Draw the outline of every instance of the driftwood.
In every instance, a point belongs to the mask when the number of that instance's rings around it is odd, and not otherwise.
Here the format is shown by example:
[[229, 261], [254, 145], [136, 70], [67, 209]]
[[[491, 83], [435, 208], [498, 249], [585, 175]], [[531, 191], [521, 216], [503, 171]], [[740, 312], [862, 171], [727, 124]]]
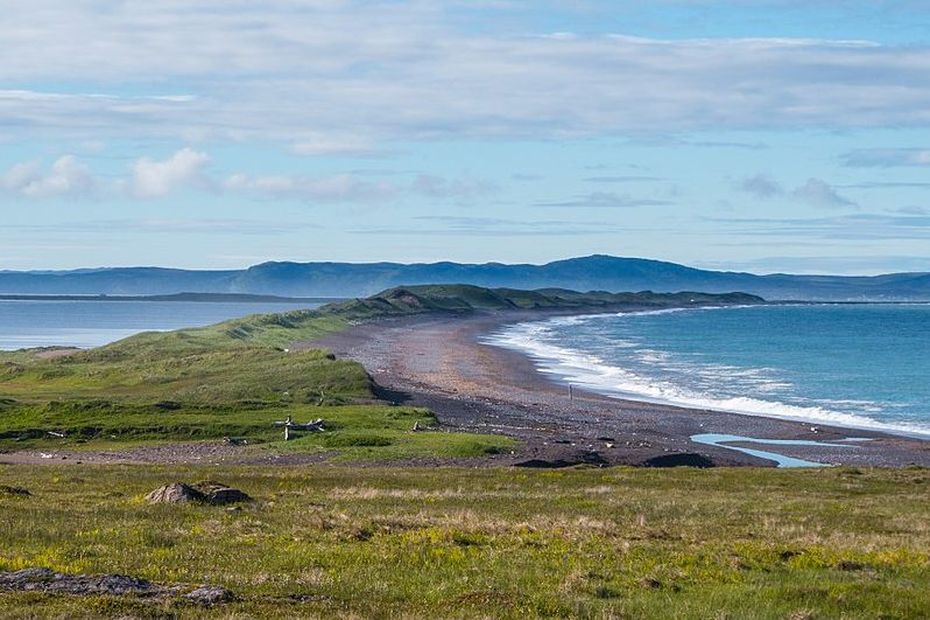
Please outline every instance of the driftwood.
[[273, 425], [284, 427], [284, 440], [287, 441], [290, 439], [290, 432], [293, 430], [315, 432], [321, 432], [325, 431], [325, 421], [321, 418], [318, 419], [312, 422], [302, 424], [294, 422], [291, 416], [288, 416], [286, 420], [282, 421], [275, 421]]

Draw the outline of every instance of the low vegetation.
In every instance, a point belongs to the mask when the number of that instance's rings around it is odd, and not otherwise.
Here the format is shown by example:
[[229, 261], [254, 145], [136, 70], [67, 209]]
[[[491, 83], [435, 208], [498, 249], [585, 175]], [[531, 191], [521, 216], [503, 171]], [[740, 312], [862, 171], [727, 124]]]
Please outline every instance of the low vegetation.
[[[16, 592], [0, 593], [0, 617], [18, 617], [25, 611], [39, 617], [494, 617], [743, 618], [921, 618], [930, 607], [930, 509], [926, 501], [930, 476], [926, 470], [676, 470], [588, 469], [550, 472], [504, 469], [355, 468], [336, 466], [273, 468], [51, 466], [38, 468], [0, 467], [0, 484], [29, 489], [29, 496], [0, 493], [0, 521], [4, 528], [0, 572], [39, 566], [65, 573], [130, 575], [160, 584], [193, 587], [206, 583], [230, 589], [238, 599], [209, 609], [181, 601], [143, 601], [132, 597], [74, 596]], [[234, 509], [205, 505], [148, 505], [142, 496], [169, 481], [217, 480], [243, 490], [257, 500]]]

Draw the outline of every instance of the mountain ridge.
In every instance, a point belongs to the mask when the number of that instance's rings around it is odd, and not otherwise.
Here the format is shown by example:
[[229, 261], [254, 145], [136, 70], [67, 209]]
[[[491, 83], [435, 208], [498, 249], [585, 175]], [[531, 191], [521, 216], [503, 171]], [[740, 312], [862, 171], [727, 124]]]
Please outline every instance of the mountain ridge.
[[930, 272], [907, 272], [865, 276], [805, 275], [778, 273], [760, 275], [746, 272], [706, 270], [666, 261], [595, 254], [590, 256], [557, 260], [541, 265], [492, 262], [478, 264], [447, 261], [409, 264], [385, 261], [370, 263], [269, 261], [238, 270], [191, 270], [157, 267], [88, 268], [65, 271], [0, 271], [0, 294], [166, 295], [184, 292], [274, 295], [294, 297], [365, 297], [393, 287], [432, 284], [467, 284], [491, 288], [601, 290], [611, 292], [637, 291], [674, 292], [689, 290], [710, 293], [746, 292], [773, 300], [874, 301], [930, 301]]

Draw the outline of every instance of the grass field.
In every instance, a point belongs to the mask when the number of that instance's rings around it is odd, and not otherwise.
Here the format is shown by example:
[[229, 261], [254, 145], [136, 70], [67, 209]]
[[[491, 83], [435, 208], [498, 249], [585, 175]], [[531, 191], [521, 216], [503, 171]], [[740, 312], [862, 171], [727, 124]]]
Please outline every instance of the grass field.
[[[149, 603], [127, 598], [80, 598], [32, 593], [0, 593], [0, 617], [155, 617], [209, 615], [215, 617], [493, 617], [734, 618], [923, 618], [930, 607], [930, 472], [923, 470], [670, 470], [596, 469], [560, 471], [370, 468], [323, 466], [287, 468], [65, 467], [0, 467], [0, 483], [28, 487], [33, 497], [0, 496], [0, 571], [42, 565], [62, 572], [127, 574], [166, 584], [222, 584], [240, 597], [237, 602], [207, 610], [176, 602]], [[238, 512], [202, 505], [148, 505], [140, 499], [147, 492], [171, 480], [197, 481], [209, 478], [237, 486], [257, 499]]]
[[[423, 456], [472, 457], [506, 449], [514, 444], [507, 438], [455, 433], [411, 433], [414, 424], [428, 427], [436, 423], [429, 411], [389, 406], [375, 401], [370, 380], [362, 366], [350, 360], [338, 360], [321, 350], [289, 351], [292, 342], [309, 340], [376, 316], [402, 315], [439, 308], [427, 298], [412, 306], [408, 301], [375, 299], [350, 302], [322, 311], [304, 311], [247, 317], [204, 328], [141, 334], [107, 346], [56, 358], [35, 350], [0, 354], [0, 449], [45, 448], [115, 448], [134, 443], [203, 440], [237, 437], [270, 450], [338, 453], [339, 457], [389, 460]], [[327, 431], [284, 444], [272, 423], [289, 416], [300, 422], [324, 418]], [[462, 310], [469, 307], [442, 296], [442, 303]]]

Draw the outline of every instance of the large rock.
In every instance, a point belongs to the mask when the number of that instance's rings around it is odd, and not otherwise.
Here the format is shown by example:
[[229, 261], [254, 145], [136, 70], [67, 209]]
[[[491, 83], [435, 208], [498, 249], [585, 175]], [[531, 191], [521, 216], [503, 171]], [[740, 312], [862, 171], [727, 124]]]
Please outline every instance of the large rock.
[[21, 591], [37, 591], [76, 595], [126, 595], [149, 596], [166, 593], [169, 589], [144, 580], [122, 575], [73, 575], [57, 573], [46, 568], [31, 568], [9, 573], [0, 573], [0, 590]]
[[206, 497], [206, 501], [211, 504], [218, 505], [223, 505], [235, 503], [252, 501], [252, 498], [241, 490], [233, 488], [219, 488], [209, 492]]
[[190, 601], [206, 605], [215, 605], [232, 601], [235, 597], [232, 592], [222, 587], [205, 585], [183, 596]]
[[[177, 598], [183, 590], [177, 586], [170, 586], [153, 583], [146, 580], [118, 574], [88, 575], [58, 573], [46, 568], [30, 568], [12, 572], [0, 572], [0, 591], [41, 592], [79, 596], [132, 596], [153, 599]], [[217, 605], [235, 600], [233, 593], [219, 586], [204, 585], [184, 595], [183, 598], [191, 602], [206, 605]]]
[[176, 482], [160, 487], [148, 494], [145, 498], [149, 503], [172, 503], [201, 502], [206, 501], [207, 497], [204, 493], [184, 483]]
[[146, 495], [146, 500], [151, 503], [175, 503], [198, 502], [216, 505], [224, 505], [252, 501], [251, 497], [242, 491], [214, 481], [206, 481], [193, 485], [180, 482], [173, 483], [159, 488]]

